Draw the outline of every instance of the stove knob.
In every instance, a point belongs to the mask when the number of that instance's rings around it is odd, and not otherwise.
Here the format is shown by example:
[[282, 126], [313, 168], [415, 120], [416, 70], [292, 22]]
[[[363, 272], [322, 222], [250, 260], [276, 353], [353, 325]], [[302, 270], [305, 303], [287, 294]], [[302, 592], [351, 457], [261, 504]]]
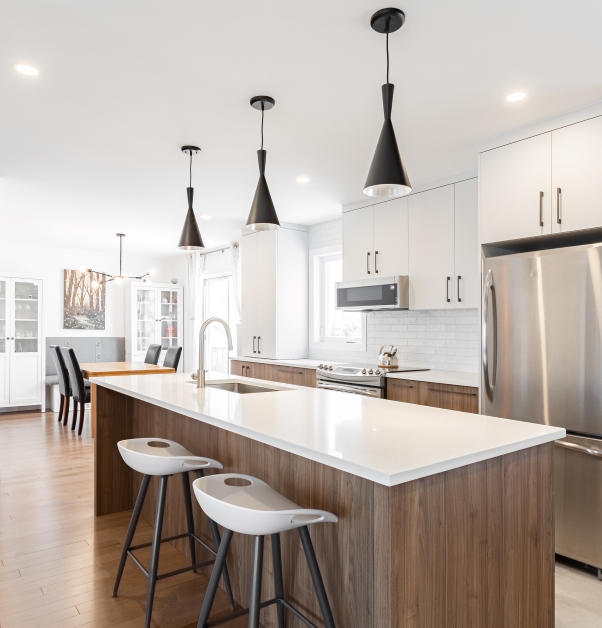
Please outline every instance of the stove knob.
[[318, 367], [318, 369], [322, 369], [323, 368], [323, 364], [320, 364]]
[[368, 372], [368, 374], [373, 374], [373, 370], [371, 369], [369, 369]]
[[367, 372], [365, 368], [363, 369], [362, 369], [361, 373], [364, 374], [368, 373]]
[[327, 368], [331, 371], [334, 369], [332, 368], [334, 367], [330, 366]]
[[376, 369], [375, 372], [376, 375], [380, 375], [381, 373], [382, 372], [378, 369]]

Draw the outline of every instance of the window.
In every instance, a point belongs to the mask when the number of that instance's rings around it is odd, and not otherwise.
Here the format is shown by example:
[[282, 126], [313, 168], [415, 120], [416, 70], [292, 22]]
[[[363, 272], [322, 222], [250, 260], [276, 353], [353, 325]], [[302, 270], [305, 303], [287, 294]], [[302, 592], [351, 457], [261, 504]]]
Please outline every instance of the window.
[[310, 310], [312, 314], [310, 322], [310, 344], [315, 348], [331, 348], [355, 350], [365, 350], [365, 314], [354, 312], [347, 312], [336, 309], [336, 296], [335, 283], [342, 280], [342, 255], [340, 249], [332, 247], [310, 252], [311, 275], [310, 286]]
[[[230, 275], [226, 275], [204, 279], [204, 318], [217, 317], [222, 318], [230, 327], [234, 346], [236, 346], [236, 322], [235, 308]], [[205, 367], [214, 372], [229, 373], [228, 342], [224, 327], [215, 323], [208, 326], [206, 330], [205, 351]]]

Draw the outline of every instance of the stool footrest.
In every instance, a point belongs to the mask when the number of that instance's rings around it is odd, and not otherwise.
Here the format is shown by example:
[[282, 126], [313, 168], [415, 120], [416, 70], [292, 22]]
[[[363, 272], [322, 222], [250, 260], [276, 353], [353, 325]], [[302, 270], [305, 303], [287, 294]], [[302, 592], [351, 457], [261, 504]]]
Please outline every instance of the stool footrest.
[[[201, 545], [212, 554], [215, 556], [217, 555], [216, 551], [205, 543], [205, 542], [193, 533], [187, 533], [189, 532], [161, 539], [160, 543], [164, 543], [170, 541], [188, 537], [192, 537], [195, 541]], [[128, 551], [134, 551], [143, 548], [152, 546], [152, 541], [145, 543], [136, 545], [128, 547]]]
[[[281, 604], [296, 617], [310, 628], [318, 628], [317, 626], [284, 599], [278, 598], [273, 598], [273, 599], [260, 603], [259, 608], [261, 609], [274, 604]], [[227, 622], [232, 621], [249, 613], [249, 608], [241, 609], [210, 621], [205, 624], [205, 628], [212, 628]]]

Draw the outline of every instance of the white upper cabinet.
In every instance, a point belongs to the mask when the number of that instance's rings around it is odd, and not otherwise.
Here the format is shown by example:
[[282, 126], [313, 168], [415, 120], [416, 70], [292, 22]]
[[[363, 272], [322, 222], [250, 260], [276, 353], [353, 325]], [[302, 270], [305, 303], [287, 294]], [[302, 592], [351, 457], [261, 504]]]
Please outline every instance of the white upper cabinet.
[[455, 302], [454, 279], [454, 186], [453, 184], [409, 196], [409, 231], [411, 235], [409, 245], [410, 309], [442, 309], [453, 308]]
[[373, 278], [383, 276], [408, 275], [408, 198], [397, 199], [343, 213], [343, 281]]
[[598, 227], [602, 227], [602, 211], [600, 201], [602, 197], [602, 117], [598, 117], [552, 131], [552, 232], [559, 232]]
[[552, 233], [551, 172], [552, 144], [551, 133], [544, 134], [503, 146], [480, 154], [479, 182], [480, 186], [481, 243], [510, 240]]
[[479, 307], [480, 298], [478, 226], [478, 181], [476, 178], [460, 182], [455, 184], [455, 224], [454, 228], [455, 268], [454, 290], [456, 307], [473, 308]]
[[257, 294], [258, 284], [258, 271], [257, 264], [258, 238], [260, 232], [255, 232], [242, 237], [241, 248], [241, 302], [242, 306], [241, 329], [241, 349], [244, 356], [257, 356], [256, 351], [257, 321], [258, 311], [258, 298]]

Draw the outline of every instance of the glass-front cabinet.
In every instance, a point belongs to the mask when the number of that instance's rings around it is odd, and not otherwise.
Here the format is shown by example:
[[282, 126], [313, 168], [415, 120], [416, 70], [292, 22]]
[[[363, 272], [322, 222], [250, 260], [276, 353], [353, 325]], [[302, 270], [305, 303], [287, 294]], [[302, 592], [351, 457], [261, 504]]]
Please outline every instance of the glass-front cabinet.
[[36, 405], [42, 403], [42, 328], [41, 321], [42, 285], [41, 280], [0, 277], [0, 406]]
[[162, 348], [159, 364], [163, 363], [166, 351], [170, 347], [183, 346], [182, 321], [182, 312], [183, 303], [182, 299], [183, 289], [174, 285], [132, 283], [127, 289], [126, 296], [126, 361], [143, 362], [150, 344], [159, 344]]

